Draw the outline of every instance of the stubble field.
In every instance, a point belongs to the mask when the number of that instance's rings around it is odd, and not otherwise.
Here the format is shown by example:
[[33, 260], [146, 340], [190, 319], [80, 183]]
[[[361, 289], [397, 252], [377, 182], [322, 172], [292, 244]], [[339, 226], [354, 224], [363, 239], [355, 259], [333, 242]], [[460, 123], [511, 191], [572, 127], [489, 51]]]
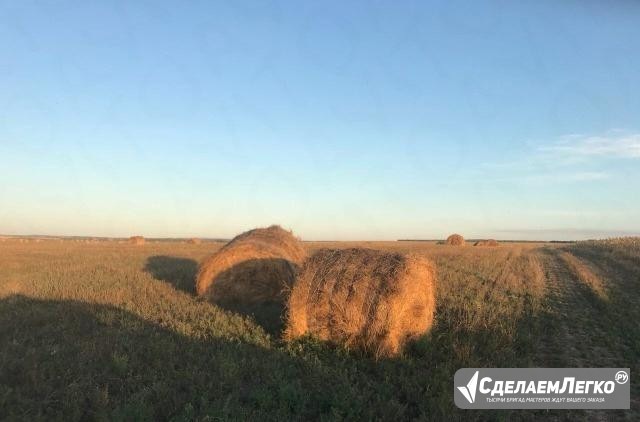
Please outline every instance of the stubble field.
[[434, 330], [408, 348], [400, 358], [378, 360], [307, 338], [287, 344], [280, 339], [282, 309], [275, 305], [221, 308], [194, 296], [194, 279], [198, 263], [223, 243], [153, 242], [138, 246], [109, 241], [87, 242], [49, 240], [38, 242], [0, 241], [0, 419], [33, 420], [319, 420], [354, 419], [407, 420], [532, 420], [542, 416], [552, 419], [632, 420], [639, 417], [640, 385], [632, 375], [632, 411], [586, 412], [461, 411], [453, 403], [453, 375], [460, 367], [631, 367], [632, 374], [638, 374], [640, 354], [640, 239], [563, 244], [505, 243], [496, 248], [455, 247], [426, 242], [305, 242], [307, 250], [358, 246], [402, 252], [416, 252], [430, 257], [437, 267], [437, 309]]

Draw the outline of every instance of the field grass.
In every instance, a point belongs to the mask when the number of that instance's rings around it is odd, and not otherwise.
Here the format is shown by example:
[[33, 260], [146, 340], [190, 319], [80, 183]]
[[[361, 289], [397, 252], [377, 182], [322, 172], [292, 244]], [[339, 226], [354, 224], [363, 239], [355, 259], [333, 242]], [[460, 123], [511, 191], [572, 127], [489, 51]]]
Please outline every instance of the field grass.
[[409, 347], [402, 357], [380, 361], [307, 338], [290, 344], [280, 341], [281, 309], [276, 305], [248, 308], [221, 308], [194, 297], [194, 278], [198, 262], [219, 247], [220, 243], [147, 242], [143, 247], [110, 241], [62, 241], [22, 242], [12, 239], [0, 243], [0, 419], [35, 420], [331, 420], [339, 419], [418, 420], [531, 420], [543, 416], [550, 419], [638, 419], [638, 377], [632, 377], [632, 411], [588, 412], [461, 411], [453, 405], [453, 375], [460, 367], [605, 366], [631, 367], [633, 375], [640, 369], [640, 242], [625, 240], [557, 245], [528, 243], [503, 245], [497, 248], [450, 247], [428, 242], [367, 242], [305, 243], [305, 248], [365, 246], [379, 249], [426, 254], [436, 263], [438, 280], [436, 325], [430, 334]]

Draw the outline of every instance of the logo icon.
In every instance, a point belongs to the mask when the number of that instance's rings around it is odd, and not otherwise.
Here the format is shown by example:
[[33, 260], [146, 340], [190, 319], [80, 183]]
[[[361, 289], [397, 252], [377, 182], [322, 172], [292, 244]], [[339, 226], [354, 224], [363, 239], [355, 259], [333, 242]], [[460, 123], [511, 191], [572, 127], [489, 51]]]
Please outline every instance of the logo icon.
[[466, 399], [471, 403], [475, 403], [475, 398], [479, 371], [476, 371], [466, 386], [459, 386], [457, 387]]
[[625, 384], [628, 380], [628, 374], [624, 371], [618, 371], [615, 376], [615, 381], [619, 384]]

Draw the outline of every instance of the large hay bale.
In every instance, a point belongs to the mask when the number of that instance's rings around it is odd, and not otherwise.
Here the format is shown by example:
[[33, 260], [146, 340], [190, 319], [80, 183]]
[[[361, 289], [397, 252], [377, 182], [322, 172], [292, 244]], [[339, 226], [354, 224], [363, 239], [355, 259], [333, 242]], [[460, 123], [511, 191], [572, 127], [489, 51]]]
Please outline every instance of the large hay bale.
[[188, 243], [191, 244], [201, 244], [201, 240], [198, 238], [192, 238], [188, 240]]
[[407, 341], [428, 332], [432, 325], [435, 307], [435, 280], [434, 267], [426, 258], [415, 255], [404, 255], [361, 248], [352, 248], [341, 250], [324, 249], [317, 252], [305, 262], [297, 278], [288, 302], [288, 318], [285, 337], [290, 340], [308, 334], [321, 339], [343, 344], [347, 347], [360, 349], [377, 356], [392, 356], [400, 352]]
[[296, 271], [306, 257], [306, 253], [299, 241], [292, 233], [283, 229], [279, 226], [274, 225], [267, 228], [260, 228], [248, 231], [237, 236], [201, 264], [197, 275], [196, 288], [198, 295], [207, 297], [216, 302], [249, 304], [267, 302], [283, 302], [285, 291], [289, 289], [295, 280]]
[[458, 246], [464, 246], [466, 242], [462, 236], [458, 234], [452, 234], [446, 239], [446, 243], [447, 245]]
[[142, 236], [133, 236], [128, 239], [128, 241], [129, 243], [135, 245], [144, 245], [145, 243], [145, 238]]
[[489, 239], [487, 240], [481, 240], [474, 243], [474, 246], [491, 247], [495, 247], [499, 246], [499, 243], [494, 239]]

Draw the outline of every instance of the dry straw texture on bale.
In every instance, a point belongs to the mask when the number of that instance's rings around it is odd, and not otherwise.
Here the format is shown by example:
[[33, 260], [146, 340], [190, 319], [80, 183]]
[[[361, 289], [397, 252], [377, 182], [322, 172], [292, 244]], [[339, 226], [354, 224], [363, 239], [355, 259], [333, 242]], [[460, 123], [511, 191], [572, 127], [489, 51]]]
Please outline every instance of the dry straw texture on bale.
[[474, 243], [474, 246], [495, 247], [499, 246], [499, 244], [496, 240], [492, 239], [487, 239], [489, 240], [484, 240], [478, 241]]
[[240, 234], [200, 265], [196, 285], [197, 294], [219, 302], [254, 303], [274, 301], [279, 302], [283, 301], [284, 293], [293, 284], [297, 269], [307, 255], [299, 241], [292, 233], [275, 225], [267, 228], [259, 228]]
[[145, 238], [142, 236], [133, 236], [128, 239], [130, 244], [139, 245], [144, 245], [145, 243]]
[[460, 246], [464, 246], [466, 242], [462, 236], [458, 234], [452, 234], [446, 239], [446, 243], [447, 245]]
[[317, 252], [305, 262], [292, 290], [288, 303], [288, 318], [285, 337], [290, 340], [308, 334], [321, 339], [343, 344], [349, 348], [360, 349], [377, 357], [394, 355], [400, 352], [407, 341], [428, 332], [432, 325], [435, 307], [435, 283], [434, 266], [425, 258], [414, 255], [404, 255], [360, 248], [341, 250], [324, 249]]
[[201, 242], [201, 240], [197, 238], [192, 238], [188, 240], [188, 243], [191, 244], [200, 244]]

